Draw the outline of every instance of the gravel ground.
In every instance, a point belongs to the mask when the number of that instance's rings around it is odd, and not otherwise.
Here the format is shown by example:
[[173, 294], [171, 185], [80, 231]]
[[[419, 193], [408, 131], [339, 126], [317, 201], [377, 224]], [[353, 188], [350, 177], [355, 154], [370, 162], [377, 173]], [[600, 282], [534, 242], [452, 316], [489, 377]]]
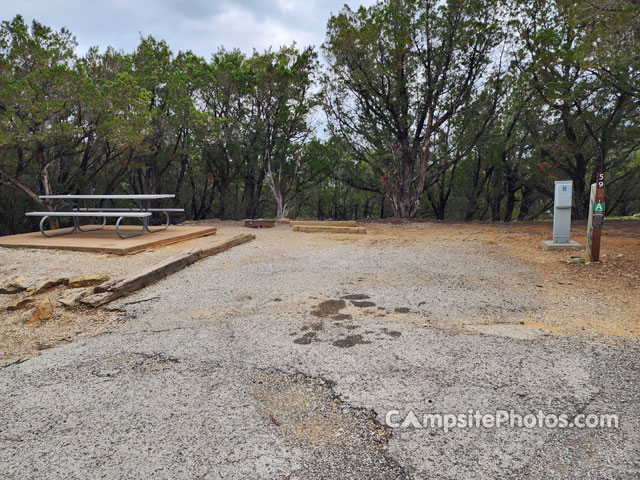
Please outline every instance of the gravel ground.
[[[53, 347], [107, 331], [119, 322], [118, 316], [105, 309], [77, 308], [68, 309], [59, 304], [57, 300], [69, 293], [65, 286], [59, 286], [35, 296], [36, 300], [33, 305], [14, 311], [5, 310], [10, 304], [19, 298], [30, 296], [29, 291], [16, 295], [0, 295], [0, 348], [0, 366]], [[120, 255], [51, 250], [0, 248], [0, 284], [6, 279], [21, 275], [27, 275], [26, 284], [36, 285], [41, 280], [80, 275], [105, 274], [113, 279], [137, 272], [153, 264], [190, 249], [203, 248], [223, 241], [231, 237], [232, 233], [223, 231], [218, 234], [144, 251], [134, 255]], [[42, 301], [47, 296], [53, 306], [53, 315], [47, 322], [34, 325], [25, 325], [38, 302]]]
[[[284, 227], [256, 231], [258, 239], [191, 266], [113, 305], [125, 311], [116, 327], [0, 369], [0, 478], [302, 478], [435, 478], [637, 478], [640, 474], [639, 349], [635, 339], [614, 336], [595, 341], [587, 336], [557, 335], [530, 320], [553, 317], [559, 322], [572, 311], [572, 302], [562, 298], [540, 271], [516, 258], [508, 247], [487, 242], [465, 229], [434, 236], [427, 224], [398, 227], [372, 226], [368, 235], [296, 234]], [[527, 413], [618, 413], [621, 427], [614, 429], [476, 429], [389, 428], [383, 424], [388, 411], [424, 413], [465, 413], [470, 409], [491, 413], [498, 409]], [[226, 223], [215, 237], [247, 231]]]

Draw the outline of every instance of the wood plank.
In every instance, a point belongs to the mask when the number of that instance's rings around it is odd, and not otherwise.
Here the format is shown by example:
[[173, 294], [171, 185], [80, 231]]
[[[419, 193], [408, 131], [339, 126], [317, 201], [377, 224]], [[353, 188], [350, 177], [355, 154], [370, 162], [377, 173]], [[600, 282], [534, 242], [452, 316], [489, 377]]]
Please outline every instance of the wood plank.
[[361, 234], [366, 234], [366, 227], [347, 227], [325, 226], [296, 225], [292, 227], [293, 231], [309, 233], [327, 232], [332, 233], [338, 233]]
[[149, 267], [142, 271], [126, 277], [109, 281], [95, 287], [93, 294], [82, 299], [81, 303], [94, 307], [98, 307], [117, 299], [130, 294], [162, 279], [204, 258], [220, 253], [233, 247], [255, 239], [255, 235], [244, 234], [232, 238], [210, 248], [188, 251], [180, 255], [172, 257]]
[[289, 222], [291, 226], [299, 225], [312, 226], [324, 226], [347, 227], [357, 227], [358, 225], [356, 221], [302, 221], [292, 220]]

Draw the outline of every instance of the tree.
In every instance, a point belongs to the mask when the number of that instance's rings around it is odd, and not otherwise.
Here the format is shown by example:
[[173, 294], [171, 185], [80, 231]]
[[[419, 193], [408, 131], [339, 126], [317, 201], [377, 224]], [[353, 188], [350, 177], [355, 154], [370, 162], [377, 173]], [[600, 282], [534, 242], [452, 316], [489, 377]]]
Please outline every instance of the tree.
[[144, 153], [145, 149], [143, 142], [145, 133], [148, 129], [150, 117], [148, 110], [149, 92], [139, 86], [131, 74], [130, 58], [109, 48], [102, 55], [93, 47], [86, 56], [78, 61], [77, 72], [80, 83], [74, 109], [77, 123], [83, 131], [83, 140], [72, 163], [68, 161], [60, 170], [60, 177], [66, 180], [61, 186], [64, 191], [71, 193], [89, 193], [105, 191], [110, 192], [116, 190], [120, 182], [127, 172], [136, 156]]
[[[0, 235], [34, 229], [35, 220], [22, 214], [36, 203], [44, 210], [57, 206], [38, 197], [47, 193], [124, 193], [175, 192], [174, 207], [184, 207], [186, 219], [235, 218], [285, 215], [342, 219], [395, 215], [504, 221], [534, 219], [551, 207], [554, 179], [571, 178], [574, 182], [576, 216], [586, 216], [588, 188], [597, 171], [607, 171], [607, 213], [626, 215], [640, 209], [640, 59], [638, 44], [640, 4], [634, 0], [517, 0], [381, 0], [370, 8], [344, 9], [329, 20], [324, 51], [329, 65], [321, 74], [314, 50], [292, 46], [250, 55], [219, 49], [208, 62], [188, 51], [174, 54], [165, 41], [143, 37], [134, 52], [91, 49], [79, 59], [72, 34], [63, 28], [57, 32], [37, 22], [27, 25], [20, 16], [0, 24]], [[316, 139], [318, 104], [326, 113], [327, 138]]]
[[214, 187], [218, 190], [220, 197], [217, 217], [226, 218], [227, 194], [230, 186], [255, 153], [257, 137], [251, 126], [250, 106], [247, 99], [251, 88], [251, 74], [245, 55], [238, 50], [228, 51], [221, 49], [212, 56], [211, 62], [205, 66], [199, 85], [199, 97], [202, 101], [206, 120], [198, 135], [202, 140], [204, 160]]
[[[381, 180], [385, 193], [391, 198], [395, 216], [415, 216], [423, 191], [437, 180], [439, 173], [450, 168], [451, 163], [437, 164], [433, 161], [433, 142], [439, 131], [469, 106], [475, 93], [481, 88], [494, 88], [493, 105], [497, 101], [500, 73], [492, 82], [490, 76], [494, 69], [493, 58], [502, 36], [497, 10], [500, 6], [495, 2], [463, 0], [443, 2], [385, 0], [367, 9], [362, 7], [355, 12], [345, 6], [341, 13], [329, 20], [324, 48], [331, 69], [325, 78], [326, 106], [333, 132], [348, 138], [358, 161], [369, 163]], [[491, 120], [492, 109], [488, 118], [479, 119], [477, 132], [481, 133]], [[459, 151], [463, 156], [469, 153], [470, 147]]]
[[584, 29], [585, 41], [581, 43], [577, 53], [584, 68], [588, 68], [600, 77], [603, 82], [609, 83], [618, 90], [634, 97], [636, 102], [640, 101], [640, 56], [638, 50], [640, 43], [640, 3], [636, 0], [581, 0], [567, 4], [568, 21], [577, 29]]
[[63, 158], [73, 155], [83, 139], [83, 131], [74, 120], [73, 102], [78, 86], [78, 78], [74, 69], [75, 58], [74, 51], [76, 44], [74, 37], [65, 29], [56, 32], [34, 20], [30, 28], [24, 22], [23, 18], [18, 15], [11, 21], [3, 21], [0, 27], [0, 148], [4, 153], [0, 166], [0, 176], [8, 180], [14, 187], [18, 188], [47, 210], [52, 209], [52, 202], [40, 199], [34, 190], [19, 179], [20, 175], [34, 164], [42, 191], [46, 196], [54, 193], [51, 171]]
[[300, 52], [293, 46], [281, 48], [278, 52], [267, 52], [262, 55], [254, 55], [250, 62], [253, 78], [249, 102], [252, 108], [257, 114], [252, 118], [259, 140], [258, 157], [263, 159], [266, 179], [276, 203], [276, 216], [281, 219], [287, 215], [292, 196], [297, 192], [296, 185], [300, 185], [299, 175], [301, 163], [306, 160], [301, 153], [304, 146], [313, 131], [309, 122], [311, 112], [318, 103], [317, 97], [311, 90], [314, 72], [317, 66], [316, 55], [311, 47]]
[[[619, 74], [620, 82], [613, 82], [581, 54], [593, 39], [589, 32], [595, 31], [597, 18], [592, 16], [580, 20], [573, 15], [577, 4], [568, 0], [536, 0], [523, 6], [517, 26], [522, 45], [517, 56], [522, 81], [527, 83], [534, 95], [534, 102], [539, 108], [531, 108], [525, 117], [526, 127], [543, 161], [573, 181], [575, 201], [574, 210], [577, 218], [585, 218], [588, 210], [590, 184], [594, 182], [597, 171], [617, 171], [620, 164], [626, 164], [640, 148], [638, 109], [631, 93], [635, 86], [619, 88], [622, 84], [629, 85], [630, 76]], [[627, 70], [633, 66], [631, 57], [627, 57]], [[621, 69], [618, 59], [616, 70]], [[611, 182], [619, 181], [612, 177]]]

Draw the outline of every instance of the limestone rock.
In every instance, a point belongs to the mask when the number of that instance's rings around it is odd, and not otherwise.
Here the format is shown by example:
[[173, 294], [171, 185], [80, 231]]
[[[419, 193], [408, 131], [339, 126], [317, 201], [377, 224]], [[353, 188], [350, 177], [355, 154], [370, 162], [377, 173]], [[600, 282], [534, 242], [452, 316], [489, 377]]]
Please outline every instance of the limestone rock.
[[108, 275], [98, 275], [94, 274], [92, 275], [81, 275], [68, 278], [68, 284], [69, 288], [76, 288], [92, 286], [102, 283], [110, 279]]
[[17, 300], [9, 304], [7, 308], [8, 311], [13, 311], [21, 309], [32, 304], [35, 300], [35, 298], [31, 296], [27, 296]]
[[49, 298], [46, 298], [37, 305], [30, 318], [26, 322], [27, 324], [31, 324], [43, 321], [49, 319], [53, 314], [53, 308]]
[[65, 296], [58, 299], [58, 302], [67, 307], [73, 307], [77, 305], [80, 299], [91, 293], [92, 289], [88, 288], [78, 288], [74, 289], [68, 290]]
[[69, 281], [67, 277], [61, 277], [57, 278], [52, 278], [43, 280], [37, 283], [33, 291], [34, 294], [38, 294], [43, 292], [51, 288], [55, 287], [59, 285], [65, 284]]
[[26, 290], [31, 284], [28, 280], [30, 277], [27, 275], [19, 275], [0, 284], [0, 294], [12, 294], [19, 293]]

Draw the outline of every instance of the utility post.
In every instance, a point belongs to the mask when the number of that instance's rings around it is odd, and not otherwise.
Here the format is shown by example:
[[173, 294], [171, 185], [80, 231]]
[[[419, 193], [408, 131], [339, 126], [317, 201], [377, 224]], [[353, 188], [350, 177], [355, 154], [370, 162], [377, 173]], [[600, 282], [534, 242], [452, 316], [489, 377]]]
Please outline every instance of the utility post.
[[572, 181], [555, 181], [554, 205], [553, 226], [553, 241], [542, 241], [541, 246], [547, 250], [574, 249], [580, 249], [584, 248], [582, 245], [570, 239], [571, 225], [572, 193]]
[[591, 185], [589, 212], [589, 217], [587, 231], [587, 245], [585, 258], [585, 262], [598, 262], [600, 254], [601, 233], [604, 222], [605, 205], [604, 196], [605, 185], [606, 181], [604, 172], [597, 173], [596, 183]]

